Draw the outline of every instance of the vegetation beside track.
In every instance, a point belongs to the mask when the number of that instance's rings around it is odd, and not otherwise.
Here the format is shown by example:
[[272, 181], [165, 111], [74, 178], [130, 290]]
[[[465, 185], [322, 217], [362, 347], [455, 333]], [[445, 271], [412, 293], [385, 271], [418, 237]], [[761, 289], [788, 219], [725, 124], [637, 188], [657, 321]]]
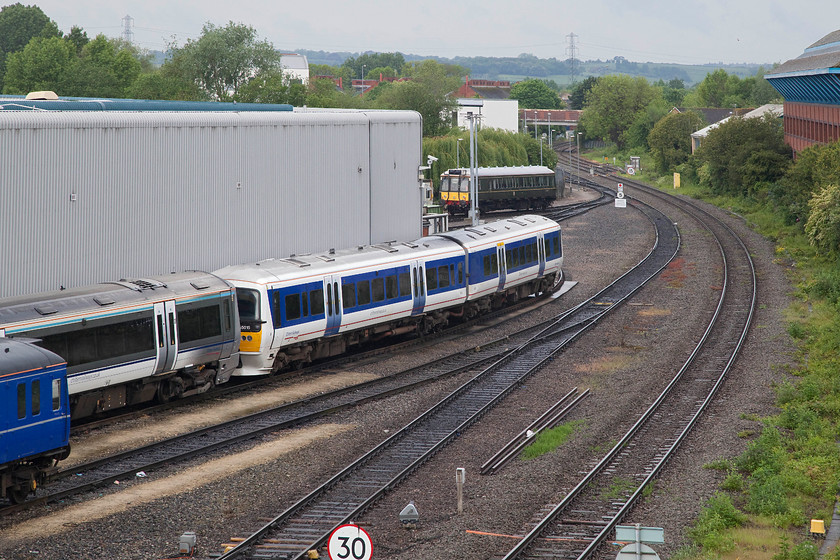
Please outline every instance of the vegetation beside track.
[[[776, 387], [778, 413], [765, 418], [756, 418], [756, 429], [739, 435], [749, 440], [748, 448], [740, 457], [726, 458], [705, 467], [722, 470], [726, 475], [720, 491], [706, 503], [695, 525], [688, 533], [692, 543], [672, 558], [685, 560], [769, 558], [768, 550], [774, 560], [801, 560], [817, 558], [820, 542], [808, 538], [810, 519], [823, 519], [827, 528], [832, 518], [840, 477], [840, 454], [837, 449], [840, 429], [840, 263], [836, 252], [815, 246], [807, 225], [791, 216], [790, 206], [780, 206], [773, 196], [773, 185], [751, 190], [749, 195], [720, 194], [689, 175], [676, 192], [703, 200], [742, 216], [751, 228], [775, 242], [777, 263], [784, 266], [795, 289], [795, 301], [785, 312], [788, 323], [788, 331], [798, 346], [797, 368], [792, 372], [792, 380]], [[629, 161], [629, 155], [642, 156], [643, 171], [632, 177], [674, 193], [672, 173], [663, 174], [645, 166], [648, 154], [635, 150], [625, 153], [607, 148], [585, 154], [593, 161]], [[840, 546], [822, 558], [840, 560]], [[793, 163], [788, 175], [806, 172], [796, 168], [807, 164]]]

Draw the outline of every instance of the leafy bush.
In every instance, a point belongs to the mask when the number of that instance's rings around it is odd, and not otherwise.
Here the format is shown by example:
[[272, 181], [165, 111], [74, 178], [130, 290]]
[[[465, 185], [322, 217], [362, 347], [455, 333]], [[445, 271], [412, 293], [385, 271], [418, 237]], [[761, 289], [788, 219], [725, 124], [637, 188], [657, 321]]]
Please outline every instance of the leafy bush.
[[836, 185], [830, 185], [823, 188], [812, 197], [809, 202], [809, 216], [805, 226], [805, 231], [811, 244], [826, 254], [833, 256], [840, 254], [840, 188]]
[[734, 539], [725, 531], [743, 524], [746, 520], [746, 516], [735, 507], [730, 497], [723, 493], [716, 493], [702, 509], [697, 524], [688, 531], [688, 536], [705, 550], [720, 552], [724, 552], [732, 550], [734, 546]]

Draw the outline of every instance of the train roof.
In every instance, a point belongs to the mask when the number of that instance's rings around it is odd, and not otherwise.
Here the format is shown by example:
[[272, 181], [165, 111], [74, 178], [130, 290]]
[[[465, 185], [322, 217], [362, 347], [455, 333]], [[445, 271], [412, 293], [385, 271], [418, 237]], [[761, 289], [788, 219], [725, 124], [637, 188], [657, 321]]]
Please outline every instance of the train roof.
[[[544, 166], [510, 166], [506, 167], [478, 167], [476, 177], [497, 176], [543, 175], [546, 174], [554, 175], [556, 171]], [[465, 175], [469, 176], [470, 170], [466, 168], [461, 169], [450, 169], [445, 174]]]
[[50, 351], [27, 342], [5, 338], [0, 338], [0, 377], [48, 367], [65, 363], [64, 359]]
[[167, 275], [136, 279], [127, 279], [54, 291], [0, 299], [0, 326], [32, 320], [59, 317], [66, 315], [99, 310], [106, 312], [110, 309], [126, 306], [181, 298], [216, 292], [231, 288], [226, 282], [210, 273], [198, 271], [190, 271]]
[[391, 255], [390, 261], [397, 266], [408, 265], [412, 260], [431, 255], [453, 252], [462, 253], [460, 247], [454, 246], [446, 239], [430, 236], [411, 242], [393, 242], [368, 245], [316, 254], [295, 255], [285, 258], [274, 258], [248, 264], [229, 266], [213, 272], [219, 276], [231, 281], [241, 281], [265, 284], [290, 280], [305, 281], [309, 275], [314, 282], [327, 274], [336, 273], [345, 273], [381, 264], [383, 255]]
[[544, 216], [538, 215], [525, 215], [468, 227], [453, 231], [434, 234], [455, 241], [465, 247], [474, 248], [486, 245], [492, 245], [514, 236], [524, 235], [548, 229], [559, 229], [559, 225], [554, 221]]

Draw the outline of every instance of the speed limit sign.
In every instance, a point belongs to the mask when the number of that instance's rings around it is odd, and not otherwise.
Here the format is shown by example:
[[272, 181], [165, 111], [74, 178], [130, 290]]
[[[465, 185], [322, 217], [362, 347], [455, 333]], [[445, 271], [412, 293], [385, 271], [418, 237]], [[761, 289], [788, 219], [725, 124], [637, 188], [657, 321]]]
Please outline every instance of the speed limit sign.
[[334, 530], [329, 539], [328, 544], [328, 553], [330, 560], [370, 560], [372, 553], [372, 542], [370, 537], [365, 530], [355, 525], [349, 524], [345, 524], [340, 526]]

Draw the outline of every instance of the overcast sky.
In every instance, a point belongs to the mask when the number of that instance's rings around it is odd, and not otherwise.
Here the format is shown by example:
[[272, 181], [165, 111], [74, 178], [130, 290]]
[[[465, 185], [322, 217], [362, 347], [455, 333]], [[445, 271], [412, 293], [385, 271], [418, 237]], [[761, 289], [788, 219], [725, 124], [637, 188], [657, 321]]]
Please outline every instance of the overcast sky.
[[132, 1], [108, 0], [32, 0], [25, 5], [37, 5], [67, 33], [73, 24], [84, 28], [91, 38], [101, 33], [113, 38], [122, 35], [124, 16], [132, 16], [134, 42], [144, 49], [163, 50], [173, 37], [178, 45], [199, 37], [206, 21], [221, 27], [231, 21], [255, 27], [259, 37], [268, 40], [278, 49], [290, 52], [301, 49], [356, 52], [373, 51], [447, 57], [464, 56], [510, 57], [526, 52], [542, 58], [569, 58], [569, 35], [574, 32], [577, 58], [585, 60], [622, 56], [631, 61], [694, 64], [722, 62], [774, 63], [789, 60], [826, 34], [840, 28], [840, 0], [581, 0], [460, 0], [391, 1], [363, 0], [332, 0], [308, 2], [282, 2], [262, 0], [154, 0]]

